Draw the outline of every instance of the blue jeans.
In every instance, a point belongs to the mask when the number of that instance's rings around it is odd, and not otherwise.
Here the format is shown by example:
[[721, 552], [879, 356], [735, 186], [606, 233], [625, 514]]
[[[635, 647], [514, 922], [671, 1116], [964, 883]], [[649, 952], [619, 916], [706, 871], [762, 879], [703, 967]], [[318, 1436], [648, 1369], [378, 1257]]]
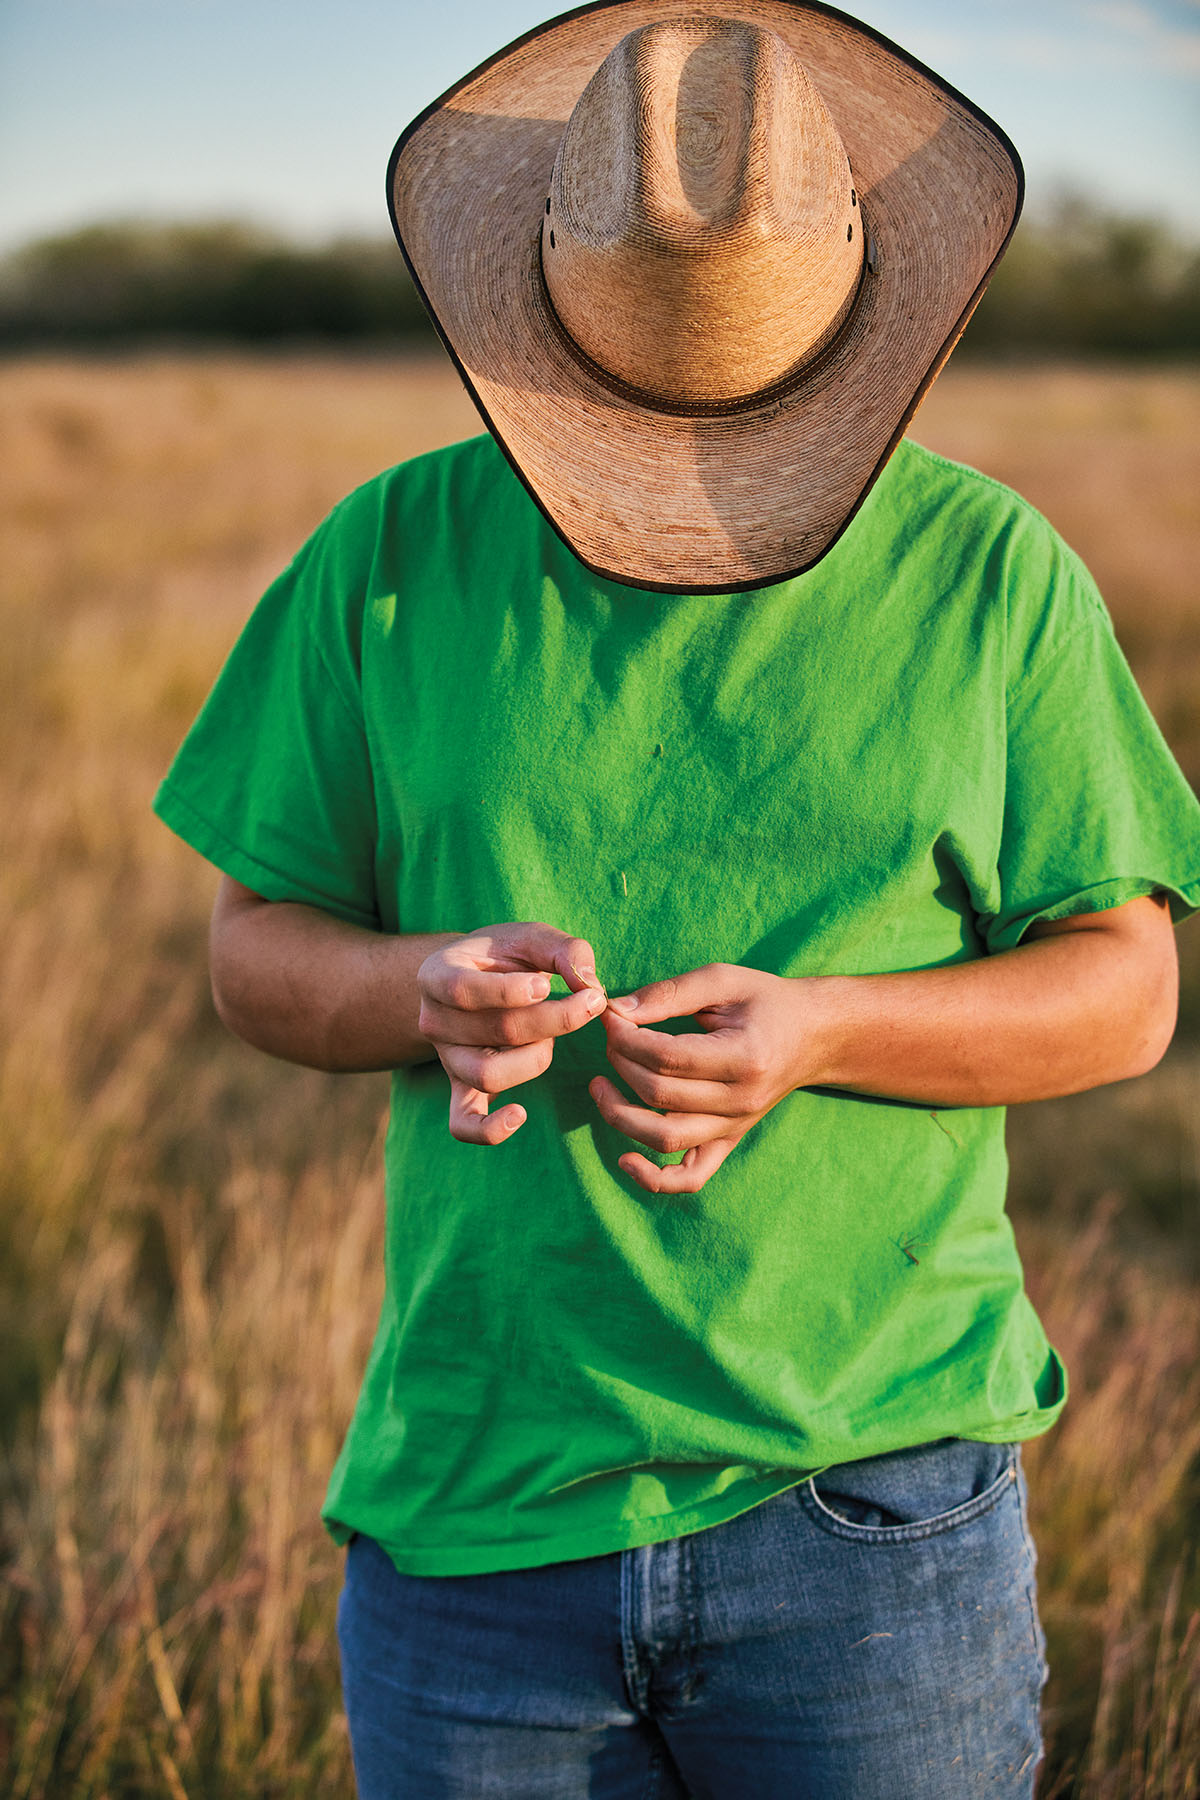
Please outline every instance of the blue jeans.
[[1029, 1800], [1040, 1750], [1038, 1707], [1045, 1670], [1018, 1448], [952, 1440], [832, 1468], [723, 1525], [648, 1547], [544, 1567], [482, 1576], [414, 1577], [399, 1574], [379, 1545], [361, 1535], [351, 1542], [337, 1628], [360, 1800], [491, 1800], [577, 1800], [949, 1800], [984, 1794]]

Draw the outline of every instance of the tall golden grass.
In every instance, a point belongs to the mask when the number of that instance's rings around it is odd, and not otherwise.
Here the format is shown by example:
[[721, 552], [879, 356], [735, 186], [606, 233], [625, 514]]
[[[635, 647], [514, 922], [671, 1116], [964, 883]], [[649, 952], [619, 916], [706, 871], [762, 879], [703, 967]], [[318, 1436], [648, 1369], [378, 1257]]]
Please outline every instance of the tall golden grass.
[[[258, 592], [336, 497], [389, 462], [475, 429], [475, 416], [442, 365], [395, 362], [155, 358], [108, 362], [24, 361], [0, 369], [3, 558], [0, 562], [0, 899], [5, 933], [0, 982], [0, 1420], [4, 1456], [0, 1500], [0, 1782], [16, 1798], [349, 1796], [353, 1790], [332, 1633], [340, 1558], [317, 1524], [318, 1503], [364, 1361], [381, 1289], [380, 1077], [329, 1078], [267, 1061], [222, 1033], [208, 1003], [203, 941], [215, 876], [149, 817], [149, 795]], [[1043, 1795], [1100, 1800], [1184, 1800], [1200, 1791], [1200, 1579], [1193, 1542], [1200, 1450], [1200, 1281], [1193, 1220], [1200, 1184], [1197, 932], [1186, 947], [1189, 1027], [1162, 1067], [1141, 1082], [1014, 1116], [1015, 1205], [1033, 1293], [1075, 1376], [1066, 1420], [1028, 1453], [1051, 1663]], [[1194, 597], [1200, 534], [1200, 377], [1195, 373], [949, 370], [919, 418], [916, 436], [1020, 486], [1056, 521], [1099, 573], [1150, 700], [1194, 781], [1200, 771], [1200, 605]]]

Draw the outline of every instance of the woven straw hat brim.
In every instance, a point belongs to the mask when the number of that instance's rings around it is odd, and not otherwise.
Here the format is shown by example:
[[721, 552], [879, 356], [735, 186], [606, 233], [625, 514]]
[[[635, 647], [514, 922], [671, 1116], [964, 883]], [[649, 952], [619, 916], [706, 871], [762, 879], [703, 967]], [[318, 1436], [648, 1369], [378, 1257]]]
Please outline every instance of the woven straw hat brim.
[[[579, 559], [594, 572], [627, 585], [677, 593], [741, 591], [785, 579], [816, 564], [852, 519], [970, 316], [1017, 222], [1024, 188], [1020, 160], [1003, 131], [959, 94], [889, 41], [832, 8], [783, 0], [611, 0], [562, 16], [522, 38], [458, 83], [409, 127], [394, 150], [387, 183], [396, 236], [432, 317], [488, 425], [543, 512]], [[622, 393], [573, 350], [548, 308], [540, 273], [540, 232], [554, 161], [567, 119], [590, 77], [619, 40], [642, 25], [704, 12], [750, 22], [782, 36], [811, 74], [845, 142], [875, 256], [851, 318], [832, 348], [793, 383], [740, 410], [719, 416], [681, 416]]]

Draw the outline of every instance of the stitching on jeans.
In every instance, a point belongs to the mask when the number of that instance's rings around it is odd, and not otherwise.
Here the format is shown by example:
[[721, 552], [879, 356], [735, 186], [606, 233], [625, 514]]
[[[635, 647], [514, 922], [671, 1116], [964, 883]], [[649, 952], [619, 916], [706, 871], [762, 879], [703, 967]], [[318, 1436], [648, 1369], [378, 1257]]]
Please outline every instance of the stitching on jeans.
[[1036, 1548], [1028, 1525], [1027, 1496], [1018, 1446], [1014, 1446], [1014, 1465], [1017, 1477], [1018, 1512], [1024, 1545], [1030, 1560], [1031, 1580], [1026, 1586], [1025, 1593], [1029, 1612], [1031, 1640], [1038, 1677], [1033, 1710], [1033, 1787], [1037, 1786], [1037, 1775], [1045, 1756], [1045, 1742], [1042, 1730], [1041, 1701], [1048, 1679], [1049, 1671], [1045, 1651], [1045, 1642], [1037, 1612], [1036, 1599]]
[[634, 1559], [637, 1551], [627, 1550], [620, 1553], [620, 1637], [623, 1675], [629, 1703], [636, 1714], [646, 1717], [646, 1698], [645, 1685], [639, 1665], [633, 1627], [634, 1603]]
[[648, 1784], [644, 1791], [643, 1800], [656, 1800], [662, 1789], [663, 1760], [661, 1745], [656, 1745], [651, 1749], [648, 1773]]
[[681, 1597], [684, 1608], [684, 1676], [680, 1693], [680, 1705], [685, 1708], [693, 1703], [699, 1679], [698, 1648], [699, 1638], [698, 1589], [694, 1541], [689, 1535], [680, 1540], [681, 1565]]
[[[1024, 1481], [1019, 1475], [1017, 1480], [1018, 1508], [1024, 1545], [1029, 1558], [1032, 1579], [1026, 1587], [1026, 1595], [1030, 1617], [1031, 1640], [1039, 1673], [1039, 1691], [1045, 1688], [1049, 1673], [1044, 1637], [1037, 1614], [1036, 1597], [1036, 1570], [1037, 1558], [1036, 1547], [1028, 1524], [1027, 1495]], [[1043, 1753], [1039, 1738], [1039, 1757]]]
[[883, 1546], [913, 1543], [951, 1531], [976, 1520], [997, 1505], [1011, 1486], [1018, 1485], [1016, 1447], [1010, 1445], [1005, 1465], [992, 1484], [980, 1494], [954, 1508], [931, 1519], [898, 1526], [866, 1526], [844, 1519], [822, 1501], [815, 1488], [815, 1477], [811, 1477], [797, 1489], [803, 1505], [819, 1525], [829, 1533], [852, 1541]]

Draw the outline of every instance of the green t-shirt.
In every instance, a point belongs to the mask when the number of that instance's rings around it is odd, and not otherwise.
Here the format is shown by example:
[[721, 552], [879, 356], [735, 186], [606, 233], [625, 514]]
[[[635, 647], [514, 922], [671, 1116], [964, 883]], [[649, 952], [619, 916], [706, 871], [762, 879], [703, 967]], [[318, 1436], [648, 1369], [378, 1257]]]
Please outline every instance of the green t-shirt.
[[[1103, 909], [1163, 887], [1180, 915], [1200, 902], [1200, 812], [1134, 685], [1088, 574], [1040, 516], [1000, 485], [903, 442], [848, 531], [814, 570], [751, 595], [679, 597], [634, 590], [590, 576], [550, 530], [489, 437], [420, 458], [365, 485], [336, 509], [261, 601], [156, 799], [159, 815], [204, 855], [267, 899], [302, 901], [369, 928], [405, 933], [539, 919], [590, 939], [612, 993], [720, 960], [792, 976], [934, 968], [1012, 947], [1032, 921]], [[558, 1043], [550, 1071], [518, 1091], [528, 1123], [502, 1148], [461, 1145], [447, 1133], [448, 1080], [436, 1061], [396, 1071], [387, 1144], [386, 1296], [359, 1403], [326, 1498], [333, 1533], [369, 1532], [408, 1573], [466, 1573], [534, 1565], [656, 1541], [723, 1521], [825, 1465], [946, 1437], [1021, 1440], [1047, 1429], [1064, 1402], [1065, 1375], [1028, 1301], [1005, 1205], [1004, 1109], [950, 1111], [810, 1089], [777, 1104], [696, 1196], [649, 1196], [616, 1168], [629, 1143], [600, 1119], [586, 1082], [607, 1067], [597, 1022]]]

